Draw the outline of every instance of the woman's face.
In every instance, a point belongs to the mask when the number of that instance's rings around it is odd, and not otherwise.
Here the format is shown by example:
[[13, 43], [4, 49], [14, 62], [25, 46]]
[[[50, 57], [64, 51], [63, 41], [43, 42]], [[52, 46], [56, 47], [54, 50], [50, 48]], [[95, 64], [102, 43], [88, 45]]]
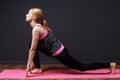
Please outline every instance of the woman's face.
[[29, 11], [26, 15], [26, 22], [29, 22], [33, 20], [33, 16], [31, 12]]

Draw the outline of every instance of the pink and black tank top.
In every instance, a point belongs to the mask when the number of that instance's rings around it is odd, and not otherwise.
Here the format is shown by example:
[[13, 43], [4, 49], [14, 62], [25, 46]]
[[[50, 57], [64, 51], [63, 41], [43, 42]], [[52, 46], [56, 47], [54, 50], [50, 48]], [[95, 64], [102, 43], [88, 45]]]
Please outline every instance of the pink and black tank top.
[[62, 52], [64, 48], [63, 44], [55, 37], [54, 33], [48, 32], [48, 30], [46, 30], [42, 36], [40, 36], [38, 43], [38, 44], [40, 51], [50, 56], [56, 56]]

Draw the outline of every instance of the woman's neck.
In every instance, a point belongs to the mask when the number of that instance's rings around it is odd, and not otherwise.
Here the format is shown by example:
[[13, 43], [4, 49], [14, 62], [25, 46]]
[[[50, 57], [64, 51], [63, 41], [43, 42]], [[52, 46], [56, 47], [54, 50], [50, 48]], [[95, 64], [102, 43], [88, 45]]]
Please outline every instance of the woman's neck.
[[30, 24], [33, 29], [37, 23], [38, 22], [32, 21], [31, 20]]

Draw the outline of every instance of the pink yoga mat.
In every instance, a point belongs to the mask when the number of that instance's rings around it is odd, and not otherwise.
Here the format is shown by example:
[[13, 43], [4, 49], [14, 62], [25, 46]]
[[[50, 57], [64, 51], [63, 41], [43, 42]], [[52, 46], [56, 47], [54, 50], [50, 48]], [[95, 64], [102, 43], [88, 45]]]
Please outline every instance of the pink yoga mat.
[[107, 74], [109, 73], [109, 69], [105, 69], [91, 70], [83, 72], [78, 71], [70, 69], [53, 69], [44, 71], [42, 74], [29, 74], [29, 77], [25, 77], [25, 70], [18, 70], [20, 69], [16, 70], [12, 69], [14, 70], [4, 70], [4, 71], [0, 73], [0, 78], [44, 78], [42, 79], [46, 78], [44, 79], [49, 78], [120, 78], [120, 69], [116, 69], [115, 72], [115, 74]]

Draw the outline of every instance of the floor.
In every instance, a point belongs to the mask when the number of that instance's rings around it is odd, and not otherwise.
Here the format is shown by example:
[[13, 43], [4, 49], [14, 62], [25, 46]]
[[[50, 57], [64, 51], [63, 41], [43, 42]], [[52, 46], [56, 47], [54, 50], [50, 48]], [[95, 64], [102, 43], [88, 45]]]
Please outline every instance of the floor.
[[[26, 65], [16, 64], [0, 64], [0, 72], [1, 72], [6, 69], [26, 69]], [[90, 79], [92, 78], [88, 79], [69, 79], [71, 78], [65, 79], [59, 79], [61, 78], [57, 79], [9, 79], [5, 78], [7, 79], [0, 79], [1, 80], [120, 80], [120, 79], [110, 79], [108, 78], [102, 79], [96, 78], [98, 79]], [[46, 64], [48, 65], [45, 64], [41, 65], [41, 66], [43, 70], [49, 69], [60, 68], [68, 68], [63, 65], [57, 64], [58, 65], [54, 64]], [[118, 65], [117, 68], [120, 68]]]

